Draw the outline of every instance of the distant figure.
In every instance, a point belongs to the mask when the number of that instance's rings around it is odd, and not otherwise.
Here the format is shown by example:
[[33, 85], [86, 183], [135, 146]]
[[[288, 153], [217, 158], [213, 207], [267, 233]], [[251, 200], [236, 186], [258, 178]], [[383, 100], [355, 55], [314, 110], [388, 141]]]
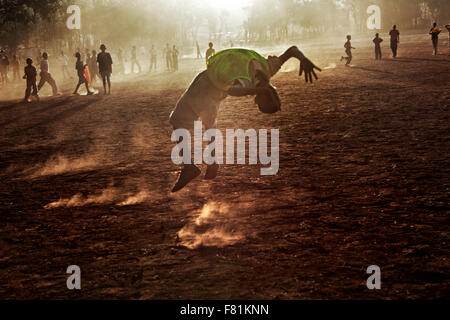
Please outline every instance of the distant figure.
[[340, 61], [347, 60], [346, 65], [347, 66], [349, 66], [352, 60], [352, 49], [357, 49], [353, 47], [352, 48], [351, 41], [351, 35], [348, 35], [347, 37], [347, 41], [344, 46], [345, 50], [346, 48], [345, 52], [347, 55], [347, 57], [342, 56]]
[[[104, 95], [108, 94], [109, 95], [111, 91], [111, 86], [110, 79], [112, 72], [112, 66], [113, 62], [110, 53], [106, 53], [106, 47], [103, 43], [100, 48], [101, 52], [98, 54], [97, 59], [98, 64], [99, 68], [99, 72], [102, 78], [104, 90]], [[106, 87], [106, 81], [108, 84], [108, 92], [107, 94]]]
[[134, 73], [134, 66], [137, 65], [138, 69], [138, 73], [141, 73], [142, 69], [137, 59], [137, 53], [136, 46], [134, 46], [132, 47], [131, 56], [131, 73]]
[[10, 62], [7, 56], [3, 50], [1, 50], [0, 53], [0, 69], [1, 83], [4, 84], [8, 83], [8, 79], [7, 75]]
[[63, 51], [62, 50], [59, 57], [59, 61], [61, 65], [61, 71], [64, 79], [68, 78], [72, 78], [69, 72], [68, 67], [68, 59], [66, 55], [65, 55]]
[[177, 72], [178, 70], [178, 58], [179, 52], [176, 47], [177, 46], [173, 45], [172, 54], [172, 71]]
[[165, 48], [164, 50], [164, 54], [166, 59], [166, 63], [167, 71], [171, 71], [172, 69], [172, 54], [171, 49], [168, 43], [167, 43]]
[[40, 65], [40, 70], [41, 68], [40, 75], [40, 80], [38, 86], [38, 90], [39, 92], [46, 82], [48, 82], [52, 88], [53, 96], [55, 96], [58, 94], [57, 87], [55, 80], [54, 80], [49, 72], [48, 54], [45, 51], [42, 55], [42, 59]]
[[200, 48], [198, 41], [196, 41], [197, 57], [197, 59], [202, 59], [202, 56]]
[[211, 41], [209, 44], [209, 47], [206, 52], [206, 62], [208, 62], [208, 59], [215, 54], [215, 49], [213, 48], [213, 44]]
[[119, 73], [123, 75], [125, 75], [125, 66], [124, 62], [122, 49], [119, 49], [118, 53], [119, 67]]
[[92, 50], [91, 58], [89, 61], [89, 65], [88, 65], [90, 72], [91, 79], [91, 83], [93, 83], [96, 79], [101, 77], [99, 73], [99, 72], [96, 59], [97, 55], [97, 54], [96, 50]]
[[77, 96], [79, 87], [83, 84], [85, 84], [87, 95], [92, 95], [95, 93], [91, 91], [90, 92], [88, 81], [85, 76], [85, 68], [89, 66], [88, 65], [83, 63], [83, 61], [81, 61], [81, 55], [78, 51], [75, 55], [76, 59], [77, 57], [77, 61], [75, 67], [77, 71], [78, 79], [79, 77], [78, 83], [74, 92], [72, 93]]
[[379, 37], [379, 33], [376, 33], [375, 39], [373, 41], [375, 45], [375, 56], [376, 60], [381, 60], [382, 58], [381, 44], [383, 41], [383, 39]]
[[433, 22], [433, 26], [430, 30], [429, 34], [430, 34], [432, 38], [433, 50], [433, 54], [436, 55], [438, 54], [438, 49], [439, 35], [441, 32], [441, 30], [437, 25], [436, 21], [434, 24]]
[[11, 64], [13, 72], [13, 79], [16, 80], [20, 80], [20, 73], [19, 68], [20, 70], [20, 64], [19, 60], [16, 55], [13, 55], [13, 58]]
[[150, 51], [150, 65], [149, 72], [152, 72], [154, 68], [155, 73], [157, 70], [157, 53], [153, 44], [152, 47]]
[[393, 58], [396, 58], [397, 56], [398, 45], [400, 41], [400, 34], [398, 30], [396, 25], [394, 25], [392, 30], [391, 30], [389, 34], [390, 36], [390, 44], [393, 55]]
[[449, 24], [445, 26], [449, 33], [449, 40], [448, 38], [449, 42], [448, 44], [449, 46], [449, 56], [450, 54], [450, 24]]
[[38, 102], [39, 100], [38, 91], [36, 83], [37, 72], [36, 68], [32, 65], [33, 62], [31, 58], [27, 58], [26, 61], [27, 65], [24, 69], [24, 74], [23, 79], [26, 79], [26, 88], [24, 102], [29, 102], [30, 95], [31, 95], [35, 97]]

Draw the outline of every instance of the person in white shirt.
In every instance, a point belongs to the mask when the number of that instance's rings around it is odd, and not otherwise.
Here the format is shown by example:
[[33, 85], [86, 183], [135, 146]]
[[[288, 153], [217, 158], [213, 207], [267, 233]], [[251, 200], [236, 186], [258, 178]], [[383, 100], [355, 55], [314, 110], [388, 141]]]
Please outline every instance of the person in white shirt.
[[53, 96], [56, 96], [58, 93], [56, 83], [49, 72], [48, 55], [45, 51], [42, 55], [43, 60], [42, 58], [40, 65], [41, 72], [40, 73], [40, 80], [38, 86], [38, 90], [40, 91], [44, 84], [47, 82], [51, 85], [53, 93]]

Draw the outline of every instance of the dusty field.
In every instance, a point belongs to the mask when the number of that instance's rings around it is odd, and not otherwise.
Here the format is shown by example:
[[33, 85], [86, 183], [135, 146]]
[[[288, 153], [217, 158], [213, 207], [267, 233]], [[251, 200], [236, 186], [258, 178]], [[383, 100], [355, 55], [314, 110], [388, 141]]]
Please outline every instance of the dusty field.
[[[283, 112], [273, 116], [259, 114], [251, 99], [228, 98], [220, 111], [219, 128], [280, 128], [280, 171], [276, 177], [260, 177], [259, 166], [224, 166], [213, 183], [198, 179], [180, 193], [171, 194], [170, 190], [177, 177], [178, 168], [171, 161], [169, 113], [201, 64], [191, 62], [178, 74], [145, 75], [114, 83], [112, 96], [72, 97], [72, 83], [62, 85], [65, 95], [55, 98], [45, 98], [39, 103], [25, 104], [6, 98], [15, 93], [21, 98], [23, 86], [0, 91], [0, 229], [0, 298], [119, 299], [387, 299], [449, 298], [450, 289], [449, 223], [450, 119], [450, 59], [447, 55], [431, 56], [431, 45], [425, 36], [415, 43], [403, 38], [398, 60], [389, 59], [385, 42], [385, 61], [375, 62], [370, 44], [357, 41], [353, 68], [345, 68], [340, 62], [341, 48], [308, 46], [305, 51], [319, 66], [326, 67], [317, 83], [306, 86], [288, 67], [273, 80], [283, 101]], [[82, 269], [82, 290], [76, 292], [66, 289], [66, 268], [74, 263]], [[376, 292], [366, 289], [367, 266], [380, 265], [382, 273], [382, 290]]]

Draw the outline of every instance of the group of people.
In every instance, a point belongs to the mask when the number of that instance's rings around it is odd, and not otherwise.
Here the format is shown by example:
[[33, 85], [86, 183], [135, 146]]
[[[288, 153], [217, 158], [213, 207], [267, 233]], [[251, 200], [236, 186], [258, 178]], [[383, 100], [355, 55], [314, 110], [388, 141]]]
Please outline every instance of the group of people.
[[164, 55], [166, 62], [166, 70], [170, 72], [177, 72], [179, 68], [179, 51], [176, 46], [177, 45], [173, 45], [172, 47], [167, 43], [165, 48], [164, 49]]
[[[110, 78], [112, 73], [112, 66], [113, 62], [110, 54], [106, 50], [106, 46], [102, 44], [100, 47], [101, 52], [97, 55], [95, 51], [92, 51], [92, 56], [87, 49], [85, 56], [86, 60], [84, 63], [79, 49], [75, 54], [76, 60], [75, 68], [77, 72], [78, 80], [75, 90], [72, 94], [78, 94], [79, 87], [84, 84], [89, 96], [95, 93], [89, 89], [89, 85], [97, 75], [103, 80], [104, 94], [110, 94], [111, 86]], [[37, 70], [31, 58], [27, 58], [23, 79], [26, 79], [26, 88], [24, 101], [29, 103], [32, 95], [36, 100], [40, 100], [38, 93], [47, 82], [50, 85], [54, 96], [59, 95], [56, 83], [50, 72], [48, 59], [48, 55], [45, 51], [40, 62], [40, 79], [39, 84], [36, 84], [37, 78]], [[68, 69], [68, 59], [62, 50], [59, 59], [61, 63], [63, 76], [70, 76]]]
[[[395, 24], [392, 29], [389, 33], [390, 39], [390, 47], [392, 51], [393, 58], [397, 57], [398, 46], [400, 42], [400, 33]], [[433, 25], [430, 30], [429, 35], [431, 35], [433, 48], [433, 55], [437, 55], [438, 53], [439, 34], [441, 33], [441, 29], [437, 25], [437, 23], [433, 23]], [[346, 66], [349, 66], [353, 58], [352, 50], [356, 49], [351, 45], [351, 35], [347, 35], [347, 41], [344, 46], [346, 55], [341, 57], [341, 61], [346, 60]], [[375, 60], [382, 60], [382, 55], [381, 44], [383, 40], [377, 32], [373, 41], [375, 45]], [[449, 54], [450, 52], [450, 24], [445, 26], [449, 33]]]

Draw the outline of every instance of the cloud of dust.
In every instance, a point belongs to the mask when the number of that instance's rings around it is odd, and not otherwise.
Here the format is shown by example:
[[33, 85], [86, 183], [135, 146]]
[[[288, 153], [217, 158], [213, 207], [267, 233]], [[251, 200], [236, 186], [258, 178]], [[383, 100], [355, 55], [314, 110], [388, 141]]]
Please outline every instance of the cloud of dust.
[[193, 219], [177, 233], [182, 245], [190, 249], [196, 249], [200, 247], [219, 247], [219, 248], [235, 244], [244, 239], [244, 235], [232, 229], [233, 224], [230, 224], [230, 220], [234, 216], [229, 207], [215, 202], [211, 202], [204, 205], [199, 215]]
[[66, 157], [58, 155], [58, 156], [52, 158], [47, 161], [42, 165], [39, 165], [32, 168], [24, 171], [25, 174], [34, 171], [31, 175], [31, 179], [39, 176], [56, 175], [68, 172], [90, 169], [94, 168], [100, 164], [99, 157], [94, 155], [89, 155], [76, 159], [69, 159]]
[[146, 190], [142, 190], [144, 191], [141, 191], [135, 195], [129, 196], [126, 200], [119, 203], [118, 205], [121, 206], [125, 206], [134, 205], [145, 202], [146, 200], [150, 198], [150, 195], [148, 191]]
[[116, 197], [118, 193], [116, 189], [112, 188], [109, 188], [102, 191], [101, 195], [94, 195], [86, 197], [80, 194], [75, 194], [72, 198], [66, 199], [61, 199], [55, 202], [48, 204], [43, 208], [47, 209], [51, 209], [61, 207], [79, 207], [96, 204], [103, 204], [113, 202]]
[[48, 204], [43, 207], [46, 209], [51, 209], [63, 207], [63, 208], [76, 207], [80, 207], [92, 205], [107, 204], [112, 204], [116, 203], [116, 205], [121, 206], [129, 206], [138, 204], [143, 203], [149, 199], [150, 195], [148, 191], [144, 190], [139, 191], [137, 194], [128, 196], [125, 200], [123, 195], [124, 194], [117, 189], [113, 188], [107, 188], [102, 191], [100, 195], [93, 195], [86, 197], [79, 193], [70, 198], [62, 199]]

